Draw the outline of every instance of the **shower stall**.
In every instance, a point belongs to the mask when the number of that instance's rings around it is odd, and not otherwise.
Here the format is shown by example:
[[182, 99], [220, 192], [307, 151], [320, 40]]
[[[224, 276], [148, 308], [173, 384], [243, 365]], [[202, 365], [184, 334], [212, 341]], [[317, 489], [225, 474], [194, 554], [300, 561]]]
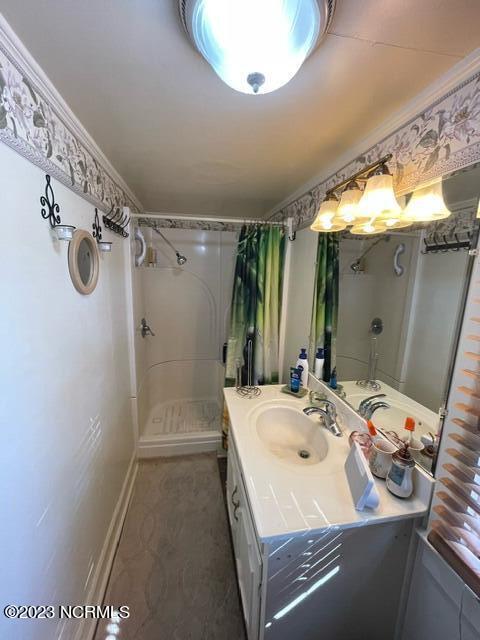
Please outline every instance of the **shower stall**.
[[[137, 405], [140, 457], [151, 457], [216, 449], [220, 445], [224, 379], [223, 346], [227, 337], [238, 231], [212, 224], [211, 229], [195, 228], [161, 227], [157, 231], [149, 226], [159, 224], [150, 219], [140, 219], [138, 223], [146, 243], [145, 260], [135, 268], [134, 285], [134, 318], [137, 329], [135, 339], [137, 370]], [[143, 318], [151, 331], [141, 332], [141, 322]]]

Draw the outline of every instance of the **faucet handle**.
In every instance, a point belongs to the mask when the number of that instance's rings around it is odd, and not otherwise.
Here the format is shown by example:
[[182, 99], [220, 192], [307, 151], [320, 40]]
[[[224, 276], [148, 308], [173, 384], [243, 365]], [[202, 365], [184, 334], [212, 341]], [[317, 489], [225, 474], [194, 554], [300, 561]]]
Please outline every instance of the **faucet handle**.
[[328, 414], [330, 417], [335, 418], [337, 414], [336, 406], [334, 402], [327, 399], [323, 399], [320, 403], [320, 406], [323, 406], [325, 410]]

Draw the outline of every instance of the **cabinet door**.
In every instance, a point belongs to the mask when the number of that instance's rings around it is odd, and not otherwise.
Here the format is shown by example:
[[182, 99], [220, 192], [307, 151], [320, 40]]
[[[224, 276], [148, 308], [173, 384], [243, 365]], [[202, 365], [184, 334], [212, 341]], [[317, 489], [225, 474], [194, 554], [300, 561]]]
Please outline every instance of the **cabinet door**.
[[249, 640], [258, 640], [260, 593], [262, 566], [254, 528], [250, 513], [243, 482], [234, 453], [229, 451], [229, 461], [230, 483], [227, 481], [229, 512], [239, 588], [241, 596], [244, 617]]

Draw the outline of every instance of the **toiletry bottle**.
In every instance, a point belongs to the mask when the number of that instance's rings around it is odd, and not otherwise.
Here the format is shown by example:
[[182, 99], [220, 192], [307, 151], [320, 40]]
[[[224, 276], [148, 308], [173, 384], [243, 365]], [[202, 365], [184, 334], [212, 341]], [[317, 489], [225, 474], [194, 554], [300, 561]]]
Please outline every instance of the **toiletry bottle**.
[[301, 380], [300, 382], [301, 375], [301, 371], [299, 368], [291, 367], [290, 370], [290, 391], [297, 393], [299, 392], [300, 388]]
[[324, 350], [322, 347], [318, 347], [315, 359], [314, 374], [317, 379], [323, 379], [324, 359]]
[[301, 348], [301, 353], [300, 351], [299, 357], [296, 364], [296, 368], [301, 368], [301, 385], [306, 389], [308, 385], [308, 360], [307, 355], [306, 348]]
[[336, 368], [334, 368], [331, 374], [330, 381], [330, 387], [335, 390], [336, 388], [337, 390], [337, 375]]
[[412, 442], [413, 434], [416, 425], [415, 420], [411, 417], [407, 417], [404, 424], [404, 428], [408, 433], [406, 438], [405, 441], [410, 444]]
[[408, 442], [402, 448], [393, 453], [391, 466], [386, 478], [386, 486], [391, 493], [399, 497], [404, 498], [410, 497], [413, 491], [413, 482], [412, 477], [415, 464], [408, 447]]
[[380, 440], [382, 440], [381, 436], [378, 433], [372, 421], [368, 419], [367, 426], [372, 442], [376, 443]]

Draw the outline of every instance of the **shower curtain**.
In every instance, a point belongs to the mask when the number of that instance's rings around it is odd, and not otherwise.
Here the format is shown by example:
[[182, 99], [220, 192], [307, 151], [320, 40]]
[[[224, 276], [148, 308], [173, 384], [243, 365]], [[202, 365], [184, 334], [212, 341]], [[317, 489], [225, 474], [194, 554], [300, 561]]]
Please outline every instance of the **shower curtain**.
[[279, 334], [283, 273], [283, 264], [285, 235], [283, 227], [273, 226], [244, 225], [241, 230], [238, 243], [231, 311], [231, 320], [227, 351], [226, 376], [226, 386], [234, 386], [236, 381], [238, 363], [241, 367], [241, 382], [246, 385], [248, 381], [247, 359], [250, 340], [252, 353], [252, 383], [261, 385], [277, 383], [279, 378], [278, 369]]
[[324, 367], [323, 380], [329, 383], [332, 372], [336, 365], [336, 340], [338, 317], [339, 276], [339, 239], [338, 234], [328, 233], [318, 233], [317, 253], [315, 270], [314, 293], [312, 309], [309, 354], [312, 365], [317, 348], [321, 346], [324, 350]]

